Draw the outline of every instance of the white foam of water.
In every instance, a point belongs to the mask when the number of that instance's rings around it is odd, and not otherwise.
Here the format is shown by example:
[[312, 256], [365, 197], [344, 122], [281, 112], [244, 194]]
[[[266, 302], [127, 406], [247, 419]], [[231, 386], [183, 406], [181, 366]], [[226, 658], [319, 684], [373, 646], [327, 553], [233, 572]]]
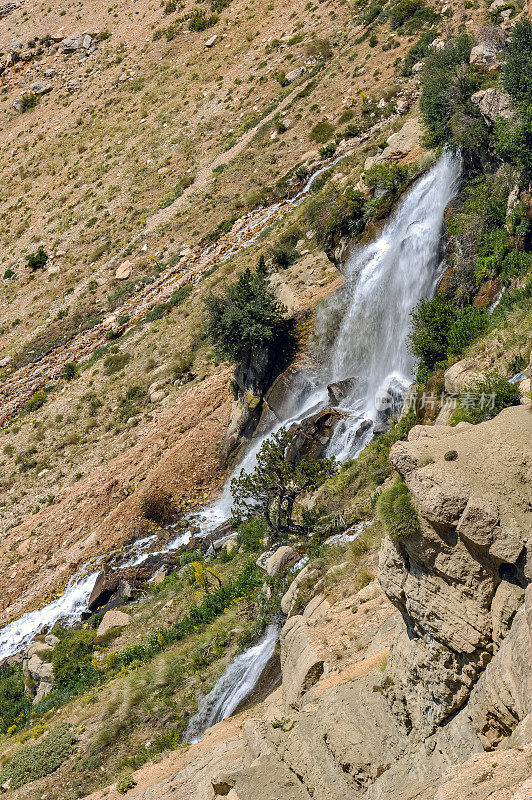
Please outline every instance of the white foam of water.
[[0, 660], [19, 652], [27, 647], [34, 638], [42, 629], [49, 630], [59, 621], [63, 621], [68, 627], [81, 619], [82, 612], [86, 611], [88, 602], [96, 581], [98, 571], [82, 577], [74, 576], [71, 580], [64, 594], [41, 609], [26, 613], [21, 617], [5, 626], [0, 631]]
[[193, 743], [198, 742], [203, 736], [207, 729], [231, 715], [242, 701], [246, 699], [256, 686], [259, 679], [268, 662], [273, 655], [279, 632], [278, 625], [270, 624], [259, 642], [236, 657], [229, 665], [210, 693], [201, 700], [197, 713], [190, 719], [183, 737], [185, 741]]
[[358, 538], [363, 531], [373, 523], [372, 519], [368, 521], [363, 521], [359, 523], [352, 528], [341, 533], [333, 535], [324, 541], [324, 544], [331, 546], [333, 545], [344, 544], [353, 541]]

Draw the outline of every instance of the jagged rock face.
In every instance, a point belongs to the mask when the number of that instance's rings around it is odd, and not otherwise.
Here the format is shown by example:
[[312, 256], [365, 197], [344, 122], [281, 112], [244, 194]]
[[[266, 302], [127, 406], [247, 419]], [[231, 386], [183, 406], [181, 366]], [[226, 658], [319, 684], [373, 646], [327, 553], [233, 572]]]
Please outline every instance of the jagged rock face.
[[515, 119], [516, 113], [514, 104], [510, 95], [504, 90], [493, 88], [488, 88], [474, 93], [471, 97], [472, 103], [477, 106], [488, 125], [494, 123], [497, 118], [502, 117], [506, 119]]
[[[406, 441], [395, 444], [390, 454], [391, 462], [407, 483], [420, 517], [420, 532], [396, 542], [386, 539], [381, 550], [379, 578], [386, 593], [401, 612], [405, 624], [398, 631], [391, 654], [385, 687], [394, 711], [418, 738], [425, 738], [463, 706], [473, 690], [467, 709], [485, 686], [482, 700], [475, 700], [475, 734], [490, 745], [511, 731], [525, 712], [525, 704], [515, 696], [526, 692], [526, 674], [515, 665], [509, 679], [506, 653], [514, 630], [527, 587], [532, 575], [532, 517], [528, 492], [532, 475], [532, 460], [527, 443], [532, 432], [532, 418], [527, 408], [517, 407], [504, 410], [496, 419], [474, 427], [464, 423], [455, 428], [415, 426]], [[505, 694], [513, 697], [500, 702], [509, 712], [486, 700], [486, 690], [495, 696], [494, 686], [505, 686]], [[452, 449], [458, 456], [452, 461], [445, 460], [445, 454]]]

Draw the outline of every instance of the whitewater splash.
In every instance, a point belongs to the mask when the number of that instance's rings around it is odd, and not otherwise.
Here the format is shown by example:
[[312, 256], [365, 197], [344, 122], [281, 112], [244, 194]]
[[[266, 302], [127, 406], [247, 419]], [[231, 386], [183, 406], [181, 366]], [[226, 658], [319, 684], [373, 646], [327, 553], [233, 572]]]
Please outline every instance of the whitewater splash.
[[86, 611], [88, 602], [96, 581], [98, 571], [82, 577], [78, 575], [73, 576], [64, 594], [41, 609], [26, 613], [18, 619], [10, 623], [0, 630], [0, 661], [25, 649], [39, 632], [43, 630], [48, 631], [60, 620], [67, 626], [71, 626], [80, 620], [84, 611]]
[[[319, 311], [318, 330], [324, 330], [331, 318], [339, 318], [340, 322], [325, 362], [330, 364], [328, 382], [350, 379], [352, 388], [339, 406], [357, 417], [375, 422], [387, 404], [393, 404], [395, 394], [400, 400], [415, 376], [415, 361], [408, 347], [410, 315], [420, 299], [433, 294], [444, 268], [441, 240], [445, 209], [458, 189], [461, 170], [460, 158], [445, 152], [435, 166], [415, 183], [408, 193], [403, 197], [378, 238], [373, 243], [354, 250], [342, 267], [347, 280], [342, 290]], [[353, 457], [353, 435], [359, 425], [348, 423], [340, 427], [329, 448], [328, 454], [342, 460]]]
[[200, 741], [208, 728], [230, 716], [255, 688], [265, 668], [273, 655], [279, 632], [278, 625], [270, 624], [259, 642], [239, 655], [231, 662], [210, 693], [202, 699], [197, 712], [190, 720], [183, 736], [184, 741], [194, 743]]

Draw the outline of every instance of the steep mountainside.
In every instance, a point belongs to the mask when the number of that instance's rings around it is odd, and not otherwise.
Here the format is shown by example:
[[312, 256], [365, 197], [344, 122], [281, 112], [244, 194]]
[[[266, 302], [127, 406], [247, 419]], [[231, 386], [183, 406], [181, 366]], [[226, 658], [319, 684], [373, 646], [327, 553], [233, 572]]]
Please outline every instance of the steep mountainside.
[[104, 6], [96, 0], [53, 7], [26, 0], [0, 3], [0, 794], [23, 800], [81, 799], [285, 800], [532, 800], [532, 25], [530, 8], [520, 0], [450, 0], [321, 1], [145, 0]]

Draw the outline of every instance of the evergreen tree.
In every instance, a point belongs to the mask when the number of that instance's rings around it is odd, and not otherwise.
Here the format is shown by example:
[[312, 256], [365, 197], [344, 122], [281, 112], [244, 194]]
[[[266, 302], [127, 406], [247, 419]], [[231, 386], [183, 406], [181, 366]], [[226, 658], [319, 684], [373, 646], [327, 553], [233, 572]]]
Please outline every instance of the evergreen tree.
[[272, 532], [276, 535], [301, 530], [293, 521], [294, 502], [302, 494], [316, 489], [337, 470], [334, 459], [303, 460], [297, 466], [287, 455], [294, 435], [282, 427], [278, 432], [266, 439], [258, 451], [256, 468], [250, 473], [241, 472], [231, 483], [234, 503], [233, 514], [240, 521], [253, 517], [263, 516]]

